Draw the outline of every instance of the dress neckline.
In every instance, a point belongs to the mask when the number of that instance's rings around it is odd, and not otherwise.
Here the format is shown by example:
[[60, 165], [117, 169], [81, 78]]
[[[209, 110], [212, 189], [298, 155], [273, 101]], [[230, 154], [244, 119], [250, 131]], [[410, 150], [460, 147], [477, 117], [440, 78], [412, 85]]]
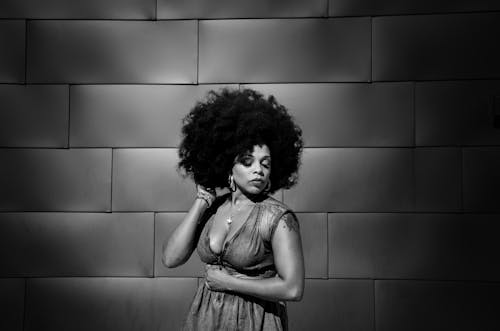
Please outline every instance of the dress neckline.
[[254, 203], [250, 212], [242, 224], [235, 230], [230, 237], [228, 232], [222, 242], [220, 253], [215, 253], [210, 244], [210, 233], [213, 226], [214, 220], [216, 214], [212, 215], [209, 226], [206, 233], [206, 238], [208, 246], [210, 252], [216, 256], [222, 256], [225, 252], [234, 239], [240, 234], [247, 225], [247, 224], [257, 209], [258, 203]]

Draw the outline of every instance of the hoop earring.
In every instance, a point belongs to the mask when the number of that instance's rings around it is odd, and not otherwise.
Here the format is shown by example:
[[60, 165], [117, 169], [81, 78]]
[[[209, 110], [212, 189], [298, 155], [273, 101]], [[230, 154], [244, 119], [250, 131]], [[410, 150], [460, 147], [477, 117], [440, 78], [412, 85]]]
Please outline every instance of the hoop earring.
[[263, 191], [264, 194], [268, 194], [270, 192], [271, 188], [271, 181], [269, 178], [266, 186]]
[[229, 175], [228, 182], [229, 188], [231, 192], [235, 192], [236, 191], [236, 187], [233, 176], [231, 175]]

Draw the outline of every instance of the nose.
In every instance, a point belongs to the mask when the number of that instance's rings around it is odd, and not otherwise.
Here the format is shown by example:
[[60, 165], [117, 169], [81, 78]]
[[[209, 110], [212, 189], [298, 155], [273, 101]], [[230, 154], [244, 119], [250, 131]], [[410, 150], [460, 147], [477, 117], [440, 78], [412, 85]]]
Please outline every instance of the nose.
[[255, 164], [253, 168], [254, 172], [259, 174], [263, 174], [263, 169], [262, 165], [258, 162], [255, 162]]

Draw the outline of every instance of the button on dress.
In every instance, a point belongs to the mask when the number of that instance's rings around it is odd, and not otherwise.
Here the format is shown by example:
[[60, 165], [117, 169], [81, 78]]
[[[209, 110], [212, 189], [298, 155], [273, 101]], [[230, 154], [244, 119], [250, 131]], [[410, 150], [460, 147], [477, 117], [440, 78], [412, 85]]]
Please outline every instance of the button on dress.
[[[279, 201], [271, 197], [267, 197], [254, 205], [247, 219], [231, 238], [227, 238], [220, 254], [215, 254], [211, 249], [209, 243], [209, 234], [217, 209], [228, 196], [227, 195], [220, 198], [207, 212], [208, 218], [201, 232], [197, 247], [197, 251], [202, 261], [207, 264], [220, 265], [235, 277], [254, 279], [263, 279], [277, 276], [273, 255], [271, 241], [275, 229], [281, 218], [295, 217], [288, 207]], [[215, 330], [287, 330], [287, 314], [285, 302], [269, 301], [243, 294], [213, 291], [207, 288], [204, 280], [199, 282], [197, 290], [182, 330], [198, 330], [202, 331]]]

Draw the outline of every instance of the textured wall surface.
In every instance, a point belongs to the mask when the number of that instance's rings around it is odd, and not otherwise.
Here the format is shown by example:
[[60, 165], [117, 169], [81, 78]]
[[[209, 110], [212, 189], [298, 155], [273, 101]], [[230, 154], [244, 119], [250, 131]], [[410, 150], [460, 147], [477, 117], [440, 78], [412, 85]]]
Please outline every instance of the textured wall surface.
[[306, 265], [306, 286], [303, 301], [289, 303], [290, 330], [499, 330], [500, 277], [498, 235], [500, 228], [500, 129], [494, 125], [500, 115], [500, 6], [498, 1], [363, 0], [257, 1], [146, 0], [43, 0], [3, 0], [0, 4], [0, 317], [0, 330], [176, 330], [181, 324], [204, 268], [195, 253], [184, 266], [169, 270], [161, 264], [161, 246], [192, 204], [195, 188], [191, 180], [181, 178], [175, 169], [182, 117], [209, 90], [225, 86], [253, 88], [274, 96], [288, 108], [304, 130], [305, 147], [299, 185], [276, 195], [296, 211], [301, 227]]

